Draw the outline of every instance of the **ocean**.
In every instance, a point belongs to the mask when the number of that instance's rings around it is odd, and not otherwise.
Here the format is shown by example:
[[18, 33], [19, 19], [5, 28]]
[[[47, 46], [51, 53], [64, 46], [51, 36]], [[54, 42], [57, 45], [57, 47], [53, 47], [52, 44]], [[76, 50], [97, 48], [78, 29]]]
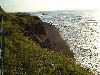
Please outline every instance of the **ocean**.
[[76, 59], [76, 63], [81, 65], [82, 66], [86, 68], [90, 68], [96, 75], [99, 74], [100, 74], [100, 15], [99, 11], [93, 10], [66, 10], [62, 11], [40, 11], [31, 13], [33, 17], [35, 14], [35, 16], [39, 16], [42, 21], [50, 23], [56, 27], [59, 31], [61, 36], [70, 46], [71, 48], [69, 49], [75, 53], [74, 58]]

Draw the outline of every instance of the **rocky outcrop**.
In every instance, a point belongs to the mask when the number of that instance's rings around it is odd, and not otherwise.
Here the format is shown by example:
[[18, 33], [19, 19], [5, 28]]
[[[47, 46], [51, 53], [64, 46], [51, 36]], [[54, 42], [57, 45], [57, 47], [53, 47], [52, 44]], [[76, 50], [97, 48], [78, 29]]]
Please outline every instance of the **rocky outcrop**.
[[0, 5], [0, 13], [5, 12], [1, 7]]

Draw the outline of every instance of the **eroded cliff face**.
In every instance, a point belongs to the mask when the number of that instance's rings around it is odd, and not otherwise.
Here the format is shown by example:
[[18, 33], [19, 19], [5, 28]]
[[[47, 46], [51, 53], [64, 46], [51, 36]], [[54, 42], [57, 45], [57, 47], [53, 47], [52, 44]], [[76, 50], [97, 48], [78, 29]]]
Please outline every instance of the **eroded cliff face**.
[[20, 35], [21, 33], [24, 37], [25, 36], [30, 40], [34, 41], [35, 42], [43, 48], [47, 48], [47, 49], [56, 51], [61, 52], [64, 54], [69, 56], [73, 58], [74, 56], [74, 55], [70, 50], [70, 48], [68, 44], [66, 43], [65, 42], [61, 37], [58, 30], [57, 30], [55, 26], [53, 26], [48, 23], [42, 22], [39, 17], [35, 16], [30, 16], [29, 14], [21, 13], [16, 13], [18, 14], [13, 14], [15, 15], [10, 17], [11, 14], [10, 13], [8, 17], [6, 13], [6, 15], [4, 15], [4, 21], [9, 20], [7, 21], [11, 20], [13, 21], [13, 25], [18, 24], [19, 26]]
[[73, 58], [74, 56], [73, 52], [70, 51], [70, 46], [65, 42], [67, 41], [64, 41], [59, 32], [59, 30], [57, 30], [57, 28], [53, 25], [48, 24], [50, 23], [43, 23], [43, 25], [45, 29], [46, 33], [46, 37], [49, 39], [52, 46], [52, 49], [56, 51], [61, 52], [64, 54], [69, 56]]
[[[59, 32], [56, 28], [56, 27], [51, 25], [48, 23], [42, 22], [39, 17], [35, 16], [31, 16], [31, 19], [29, 20], [33, 19], [38, 22], [35, 24], [31, 22], [33, 21], [29, 22], [32, 23], [30, 25], [26, 24], [24, 24], [24, 23], [20, 21], [20, 24], [22, 28], [20, 29], [25, 28], [22, 30], [24, 34], [25, 35], [30, 38], [34, 41], [36, 41], [42, 48], [46, 48], [60, 52], [65, 53], [63, 54], [67, 55], [71, 57], [74, 57], [72, 52], [70, 51], [70, 47], [69, 46], [61, 37]], [[24, 31], [29, 31], [25, 33]], [[20, 20], [19, 18], [18, 20]]]
[[[46, 35], [46, 33], [45, 29], [43, 25], [43, 22], [38, 18], [40, 17], [34, 16], [24, 16], [26, 17], [22, 17], [18, 18], [16, 22], [18, 22], [20, 26], [20, 28], [24, 36], [28, 37], [28, 39], [30, 39], [34, 41], [39, 44], [42, 48], [46, 48], [51, 49], [51, 45], [50, 41]], [[26, 23], [21, 20], [24, 19], [25, 19], [28, 18], [28, 22]]]

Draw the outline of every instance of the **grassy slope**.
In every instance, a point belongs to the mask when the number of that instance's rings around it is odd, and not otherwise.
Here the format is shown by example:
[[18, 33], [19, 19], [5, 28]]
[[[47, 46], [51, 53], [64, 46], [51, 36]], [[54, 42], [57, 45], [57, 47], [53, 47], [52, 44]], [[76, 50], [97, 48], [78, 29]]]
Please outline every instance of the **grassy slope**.
[[[64, 56], [64, 55], [51, 51], [49, 51], [40, 47], [40, 46], [33, 41], [32, 40], [28, 40], [28, 38], [23, 35], [22, 34], [21, 29], [20, 31], [20, 26], [15, 20], [19, 17], [14, 15], [16, 14], [4, 14], [5, 18], [6, 16], [4, 26], [6, 33], [5, 31], [6, 35], [6, 40], [5, 61], [4, 65], [5, 70], [3, 71], [5, 71], [5, 75], [91, 75], [91, 73], [90, 73], [78, 65], [77, 66], [73, 60], [69, 58]], [[22, 20], [24, 23], [29, 22], [27, 19], [22, 19]], [[33, 23], [37, 22], [36, 20], [35, 22], [33, 18]]]

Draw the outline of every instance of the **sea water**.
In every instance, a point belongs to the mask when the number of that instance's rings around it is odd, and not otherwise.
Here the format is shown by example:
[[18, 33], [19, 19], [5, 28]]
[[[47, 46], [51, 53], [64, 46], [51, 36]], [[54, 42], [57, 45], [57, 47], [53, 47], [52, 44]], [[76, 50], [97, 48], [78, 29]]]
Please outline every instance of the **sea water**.
[[82, 66], [90, 68], [95, 74], [100, 74], [100, 18], [99, 11], [89, 10], [66, 10], [62, 11], [43, 11], [32, 13], [32, 15], [34, 15], [39, 16], [44, 22], [53, 23], [51, 24], [56, 26], [60, 33], [60, 34], [65, 41], [70, 45], [71, 49], [75, 54], [74, 57], [76, 59], [76, 63], [81, 64]]

